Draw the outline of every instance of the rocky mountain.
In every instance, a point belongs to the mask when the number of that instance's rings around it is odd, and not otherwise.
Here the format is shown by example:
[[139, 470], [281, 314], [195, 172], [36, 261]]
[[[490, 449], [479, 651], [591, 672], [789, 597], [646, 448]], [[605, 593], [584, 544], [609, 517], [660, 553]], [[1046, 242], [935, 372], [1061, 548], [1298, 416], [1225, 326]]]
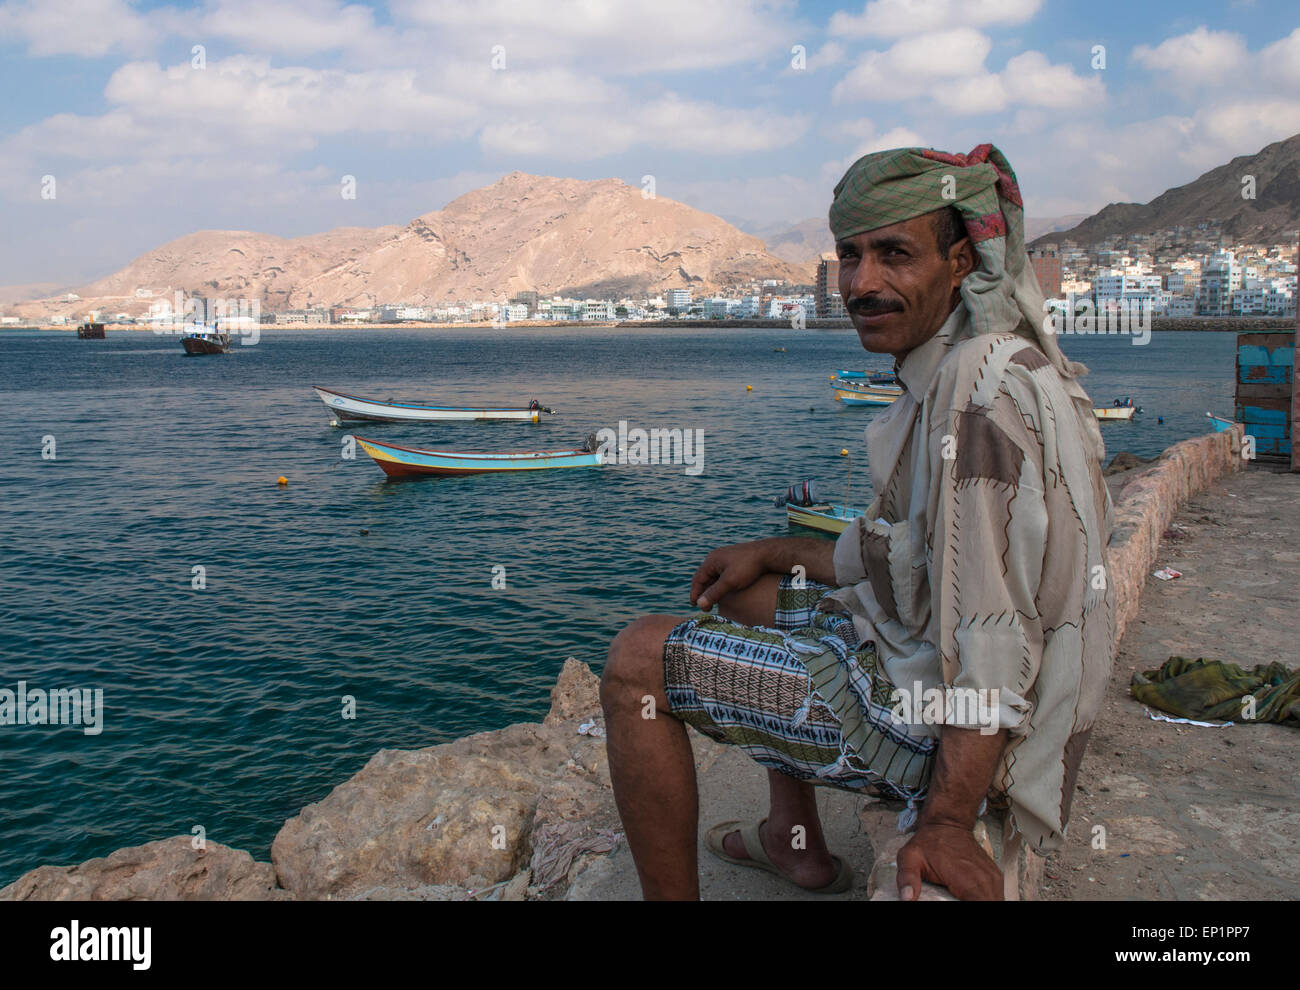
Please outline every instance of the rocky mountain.
[[[1206, 173], [1190, 183], [1168, 190], [1147, 204], [1114, 203], [1066, 231], [1041, 235], [1035, 244], [1067, 238], [1081, 244], [1090, 244], [1107, 237], [1150, 232], [1218, 220], [1224, 232], [1236, 240], [1264, 243], [1295, 241], [1300, 227], [1300, 134], [1269, 145], [1254, 155], [1241, 156]], [[1253, 198], [1242, 195], [1253, 190]]]
[[815, 264], [793, 264], [768, 252], [760, 239], [744, 233], [715, 216], [665, 198], [644, 198], [641, 189], [615, 179], [586, 181], [510, 173], [497, 182], [471, 192], [402, 226], [347, 228], [291, 239], [244, 231], [202, 231], [171, 241], [104, 279], [74, 290], [78, 300], [55, 299], [17, 305], [14, 310], [81, 316], [91, 308], [135, 315], [147, 311], [151, 298], [170, 298], [176, 290], [218, 298], [259, 298], [263, 310], [399, 302], [419, 304], [508, 298], [522, 291], [589, 297], [656, 294], [670, 288], [689, 288], [698, 294], [754, 279], [774, 278], [807, 283], [815, 276]]
[[761, 277], [808, 281], [812, 271], [772, 256], [758, 238], [743, 233], [719, 218], [666, 198], [644, 198], [641, 190], [616, 179], [589, 181], [543, 177], [513, 171], [496, 183], [465, 194], [438, 211], [419, 217], [357, 258], [302, 279], [289, 299], [294, 307], [335, 303], [366, 305], [393, 299], [417, 303], [510, 297], [521, 291], [588, 297], [613, 297], [690, 287], [696, 294]]

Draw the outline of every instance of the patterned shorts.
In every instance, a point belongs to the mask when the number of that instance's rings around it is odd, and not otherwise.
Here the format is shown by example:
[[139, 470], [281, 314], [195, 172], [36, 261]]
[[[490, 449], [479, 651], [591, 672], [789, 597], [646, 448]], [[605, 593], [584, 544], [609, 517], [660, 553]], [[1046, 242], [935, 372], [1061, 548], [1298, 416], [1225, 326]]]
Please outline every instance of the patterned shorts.
[[893, 688], [879, 668], [874, 642], [861, 643], [850, 617], [835, 601], [820, 602], [831, 589], [811, 582], [796, 590], [793, 577], [784, 578], [779, 588], [774, 628], [746, 626], [712, 614], [701, 614], [677, 625], [666, 639], [664, 659], [666, 696], [673, 715], [719, 742], [741, 746], [757, 763], [796, 778], [852, 790], [873, 787], [888, 797], [905, 800], [923, 797], [933, 766], [935, 739], [913, 737], [889, 709]]

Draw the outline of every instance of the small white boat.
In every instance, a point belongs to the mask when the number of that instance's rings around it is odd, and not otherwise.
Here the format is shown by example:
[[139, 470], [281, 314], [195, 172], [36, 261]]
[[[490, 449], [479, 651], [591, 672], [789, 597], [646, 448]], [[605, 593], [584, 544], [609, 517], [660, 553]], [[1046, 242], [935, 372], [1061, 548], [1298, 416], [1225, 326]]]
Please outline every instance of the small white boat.
[[312, 387], [336, 422], [357, 421], [382, 422], [423, 422], [469, 420], [515, 420], [539, 422], [541, 414], [554, 412], [534, 400], [526, 407], [447, 407], [367, 399], [340, 393], [317, 386]]
[[1137, 410], [1134, 406], [1119, 406], [1117, 407], [1094, 407], [1094, 413], [1097, 419], [1104, 422], [1109, 421], [1131, 421]]

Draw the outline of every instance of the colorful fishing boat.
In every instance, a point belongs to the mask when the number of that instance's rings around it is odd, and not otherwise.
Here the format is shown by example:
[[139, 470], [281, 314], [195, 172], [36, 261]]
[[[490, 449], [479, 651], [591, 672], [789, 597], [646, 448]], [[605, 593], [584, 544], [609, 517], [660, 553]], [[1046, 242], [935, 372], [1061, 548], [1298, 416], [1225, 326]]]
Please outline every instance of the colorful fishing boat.
[[864, 510], [832, 503], [824, 503], [810, 506], [803, 506], [792, 504], [786, 504], [787, 519], [789, 523], [833, 534], [840, 534], [854, 518], [864, 515]]
[[850, 406], [888, 406], [902, 395], [902, 387], [892, 385], [861, 385], [850, 383], [839, 383], [834, 385], [835, 400]]
[[837, 369], [834, 377], [852, 382], [859, 381], [865, 381], [870, 384], [883, 385], [896, 384], [897, 380], [894, 372], [874, 372]]
[[1223, 417], [1217, 416], [1207, 411], [1206, 415], [1211, 421], [1212, 426], [1215, 432], [1224, 432], [1236, 425], [1234, 421]]
[[539, 422], [541, 414], [554, 412], [534, 400], [526, 407], [449, 407], [368, 399], [340, 393], [317, 386], [312, 388], [337, 422], [352, 421], [387, 422], [422, 422], [472, 420], [515, 420]]
[[1118, 406], [1116, 407], [1094, 407], [1094, 413], [1097, 419], [1102, 422], [1119, 421], [1132, 421], [1137, 410], [1134, 406]]
[[601, 450], [572, 449], [534, 452], [465, 452], [443, 451], [407, 447], [355, 437], [356, 441], [391, 479], [432, 475], [445, 476], [510, 471], [529, 471], [546, 469], [600, 466], [603, 462]]

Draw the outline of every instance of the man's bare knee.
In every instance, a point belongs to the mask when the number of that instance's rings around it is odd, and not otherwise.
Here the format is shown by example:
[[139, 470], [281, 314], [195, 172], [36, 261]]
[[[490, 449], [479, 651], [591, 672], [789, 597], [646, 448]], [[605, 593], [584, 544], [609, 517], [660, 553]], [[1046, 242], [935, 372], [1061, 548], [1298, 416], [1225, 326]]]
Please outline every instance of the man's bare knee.
[[607, 715], [623, 708], [640, 708], [644, 703], [642, 699], [648, 694], [660, 705], [665, 701], [663, 654], [667, 635], [681, 619], [665, 616], [653, 615], [639, 618], [623, 629], [611, 643], [607, 661], [602, 673], [600, 694], [602, 705]]

